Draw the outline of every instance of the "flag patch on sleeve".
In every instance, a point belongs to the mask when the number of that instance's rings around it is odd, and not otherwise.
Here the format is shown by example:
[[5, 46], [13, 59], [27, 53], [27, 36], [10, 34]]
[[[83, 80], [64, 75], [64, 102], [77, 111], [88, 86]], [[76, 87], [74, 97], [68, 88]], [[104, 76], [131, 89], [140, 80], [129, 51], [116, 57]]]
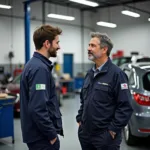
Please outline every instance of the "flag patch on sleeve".
[[46, 85], [44, 84], [36, 84], [36, 90], [45, 90], [46, 89]]
[[126, 83], [122, 83], [121, 86], [122, 91], [124, 89], [128, 89], [128, 84]]

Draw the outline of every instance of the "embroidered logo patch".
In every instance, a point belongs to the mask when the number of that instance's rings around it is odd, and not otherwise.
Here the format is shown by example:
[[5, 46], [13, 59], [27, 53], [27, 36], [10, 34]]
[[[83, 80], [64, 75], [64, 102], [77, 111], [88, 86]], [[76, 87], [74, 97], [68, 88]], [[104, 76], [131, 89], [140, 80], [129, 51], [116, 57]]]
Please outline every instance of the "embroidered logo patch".
[[122, 91], [124, 89], [128, 89], [128, 87], [127, 83], [122, 83], [121, 86]]
[[46, 85], [44, 84], [36, 84], [36, 90], [45, 90], [46, 89]]
[[108, 86], [110, 84], [106, 83], [98, 82], [98, 84], [104, 85]]

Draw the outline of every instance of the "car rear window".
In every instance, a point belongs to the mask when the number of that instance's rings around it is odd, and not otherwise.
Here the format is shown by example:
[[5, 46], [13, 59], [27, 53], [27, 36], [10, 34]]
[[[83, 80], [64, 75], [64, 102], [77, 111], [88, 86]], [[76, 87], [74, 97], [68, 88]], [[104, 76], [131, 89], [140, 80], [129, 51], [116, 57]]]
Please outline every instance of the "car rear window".
[[120, 64], [119, 63], [119, 59], [112, 59], [112, 62], [116, 65]]
[[150, 91], [150, 72], [146, 73], [143, 77], [143, 86], [145, 90]]
[[131, 58], [125, 57], [121, 59], [120, 64], [121, 65], [125, 63], [130, 63], [131, 62]]
[[139, 58], [141, 59], [137, 59], [137, 62], [150, 62], [150, 58]]
[[131, 57], [119, 57], [121, 58], [116, 58], [112, 59], [112, 61], [115, 65], [120, 66], [125, 63], [130, 63], [131, 61]]

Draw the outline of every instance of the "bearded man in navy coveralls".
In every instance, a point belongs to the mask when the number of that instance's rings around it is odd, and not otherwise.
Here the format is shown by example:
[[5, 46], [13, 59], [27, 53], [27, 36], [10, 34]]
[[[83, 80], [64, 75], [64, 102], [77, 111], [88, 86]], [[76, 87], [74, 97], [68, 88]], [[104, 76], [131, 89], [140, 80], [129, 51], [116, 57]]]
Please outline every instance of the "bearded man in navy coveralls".
[[111, 41], [107, 35], [96, 32], [91, 34], [91, 39], [89, 43], [88, 50], [88, 59], [94, 62], [95, 64], [87, 73], [85, 77], [84, 83], [81, 92], [80, 97], [81, 101], [81, 105], [77, 115], [76, 119], [79, 125], [78, 134], [79, 139], [82, 149], [83, 150], [119, 150], [122, 139], [121, 134], [122, 129], [128, 122], [132, 114], [133, 110], [130, 104], [131, 99], [131, 95], [128, 86], [128, 80], [126, 74], [122, 70], [112, 63], [109, 57], [111, 51], [113, 47], [113, 45]]
[[58, 134], [63, 135], [63, 130], [62, 125], [61, 114], [59, 108], [59, 103], [57, 99], [57, 95], [55, 89], [55, 84], [51, 73], [52, 69], [52, 63], [48, 58], [57, 56], [57, 52], [60, 48], [59, 43], [59, 36], [62, 32], [61, 29], [47, 25], [43, 25], [34, 32], [33, 38], [36, 50], [33, 55], [33, 57], [29, 60], [24, 69], [21, 77], [20, 90], [20, 97], [21, 125], [23, 138], [23, 142], [27, 144], [29, 150], [59, 150], [60, 146], [59, 137], [58, 139]]

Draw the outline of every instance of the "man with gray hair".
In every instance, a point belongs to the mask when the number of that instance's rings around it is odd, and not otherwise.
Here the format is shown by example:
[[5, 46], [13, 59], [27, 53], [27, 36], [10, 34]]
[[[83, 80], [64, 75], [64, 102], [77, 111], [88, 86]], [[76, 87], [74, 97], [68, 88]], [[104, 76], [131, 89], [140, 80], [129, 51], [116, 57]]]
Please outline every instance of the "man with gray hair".
[[130, 104], [131, 99], [131, 95], [128, 86], [128, 80], [126, 74], [122, 70], [112, 63], [109, 57], [111, 51], [113, 47], [113, 45], [110, 39], [106, 34], [102, 34], [98, 32], [91, 34], [91, 39], [89, 43], [88, 50], [88, 59], [94, 62], [95, 64], [87, 73], [85, 77], [84, 83], [80, 94], [81, 104], [80, 108], [77, 115], [76, 119], [79, 125], [78, 134], [80, 143], [83, 150], [119, 150], [122, 139], [121, 132], [124, 126], [126, 126], [132, 114], [133, 110]]

